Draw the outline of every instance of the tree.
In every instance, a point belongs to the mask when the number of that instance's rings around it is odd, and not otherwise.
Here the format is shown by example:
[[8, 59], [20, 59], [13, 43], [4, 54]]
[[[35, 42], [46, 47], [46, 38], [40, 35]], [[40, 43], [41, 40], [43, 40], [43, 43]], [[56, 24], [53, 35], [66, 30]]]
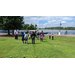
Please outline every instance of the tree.
[[29, 29], [32, 30], [34, 30], [34, 26], [35, 25], [31, 24]]
[[24, 30], [28, 30], [29, 28], [29, 24], [25, 24], [23, 27]]
[[20, 29], [22, 28], [22, 24], [24, 24], [23, 19], [23, 17], [21, 16], [1, 16], [0, 18], [0, 22], [1, 24], [0, 25], [2, 29], [7, 30], [8, 30], [8, 34], [9, 35], [10, 35], [10, 31], [9, 30]]
[[36, 31], [37, 27], [37, 25], [36, 23], [34, 28], [35, 28]]

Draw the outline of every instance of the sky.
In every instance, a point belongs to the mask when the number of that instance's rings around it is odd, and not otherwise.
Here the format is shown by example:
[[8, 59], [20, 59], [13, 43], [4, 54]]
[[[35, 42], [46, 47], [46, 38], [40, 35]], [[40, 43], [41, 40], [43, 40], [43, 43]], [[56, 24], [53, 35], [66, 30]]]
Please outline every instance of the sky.
[[25, 24], [31, 24], [31, 22], [34, 26], [36, 23], [38, 28], [52, 27], [59, 27], [60, 25], [60, 21], [62, 25], [60, 26], [63, 27], [75, 27], [75, 16], [24, 16], [24, 20]]

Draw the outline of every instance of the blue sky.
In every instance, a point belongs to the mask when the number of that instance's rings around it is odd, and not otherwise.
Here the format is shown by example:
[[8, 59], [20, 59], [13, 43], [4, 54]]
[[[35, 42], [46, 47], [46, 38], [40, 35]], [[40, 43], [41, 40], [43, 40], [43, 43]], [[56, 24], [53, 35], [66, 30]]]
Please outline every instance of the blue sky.
[[64, 27], [75, 27], [75, 16], [24, 16], [24, 21], [27, 25], [27, 23], [30, 24], [31, 24], [31, 23], [35, 25], [36, 23], [38, 26], [38, 28], [53, 27], [59, 27], [60, 25], [60, 22], [63, 24], [60, 26]]

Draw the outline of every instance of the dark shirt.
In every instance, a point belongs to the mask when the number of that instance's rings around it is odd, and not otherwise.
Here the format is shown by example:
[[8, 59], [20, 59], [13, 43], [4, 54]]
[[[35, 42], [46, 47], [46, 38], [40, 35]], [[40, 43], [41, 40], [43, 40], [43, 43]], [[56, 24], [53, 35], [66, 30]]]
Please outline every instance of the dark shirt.
[[34, 39], [35, 39], [36, 35], [34, 32], [32, 35], [31, 33], [31, 38]]
[[39, 35], [39, 33], [36, 34]]

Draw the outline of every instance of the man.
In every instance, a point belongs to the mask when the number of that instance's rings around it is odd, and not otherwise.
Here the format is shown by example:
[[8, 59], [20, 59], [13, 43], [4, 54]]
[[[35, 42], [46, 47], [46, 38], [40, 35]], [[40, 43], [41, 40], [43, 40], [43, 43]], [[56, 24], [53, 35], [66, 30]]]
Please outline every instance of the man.
[[36, 34], [33, 32], [31, 35], [32, 40], [32, 44], [35, 44], [35, 40]]

